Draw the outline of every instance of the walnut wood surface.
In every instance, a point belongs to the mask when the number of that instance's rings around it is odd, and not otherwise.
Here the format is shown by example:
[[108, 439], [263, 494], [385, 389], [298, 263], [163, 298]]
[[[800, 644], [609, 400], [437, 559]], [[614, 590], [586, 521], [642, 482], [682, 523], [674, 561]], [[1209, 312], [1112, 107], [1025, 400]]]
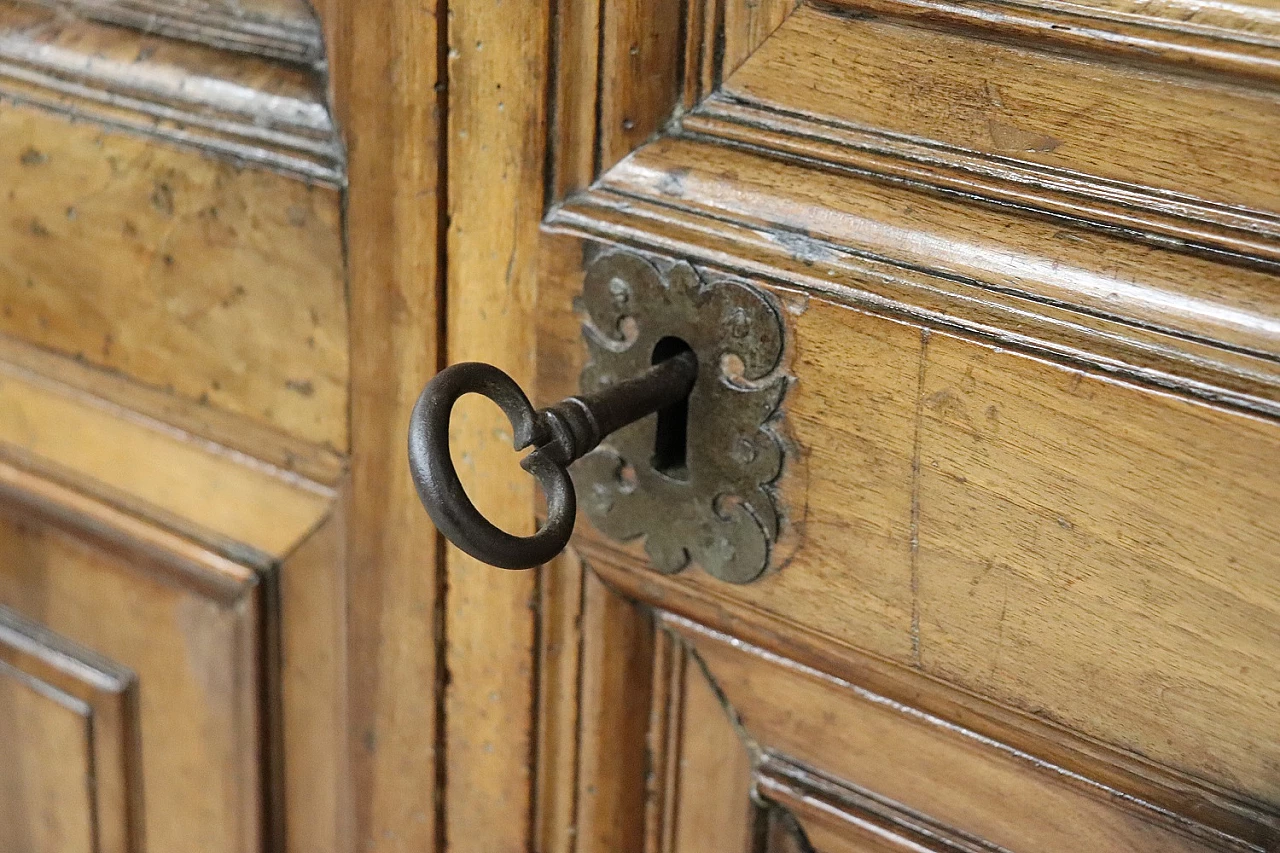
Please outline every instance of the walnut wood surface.
[[439, 538], [421, 508], [405, 460], [405, 430], [411, 406], [443, 356], [440, 234], [444, 222], [442, 157], [445, 138], [444, 17], [442, 7], [391, 0], [328, 0], [316, 4], [326, 33], [334, 108], [349, 153], [345, 235], [351, 350], [349, 475], [342, 504], [346, 581], [347, 731], [340, 733], [350, 748], [349, 794], [351, 842], [341, 849], [406, 852], [434, 849], [443, 837], [443, 726], [440, 718], [446, 674], [441, 658], [444, 592]]
[[78, 648], [9, 609], [0, 609], [0, 715], [8, 735], [3, 742], [4, 796], [0, 800], [0, 843], [12, 850], [123, 851], [137, 848], [141, 839], [137, 768], [137, 680], [131, 671], [82, 648]]
[[312, 65], [323, 60], [324, 48], [320, 26], [306, 0], [23, 0], [51, 8], [68, 10], [86, 18], [225, 49]]
[[76, 18], [57, 11], [6, 0], [0, 7], [0, 94], [74, 117], [89, 118], [131, 132], [197, 148], [330, 185], [341, 184], [343, 152], [325, 102], [324, 80], [314, 70], [257, 56], [176, 41]]
[[[1266, 850], [1280, 845], [1276, 750], [1280, 417], [1276, 123], [1280, 20], [1265, 2], [895, 0], [488, 3], [321, 0], [315, 18], [295, 0], [44, 0], [0, 5], [0, 161], [10, 212], [0, 249], [0, 595], [0, 723], [26, 736], [4, 753], [0, 840], [61, 849], [477, 851]], [[658, 253], [770, 289], [788, 326], [786, 428], [793, 459], [778, 487], [788, 517], [770, 575], [748, 587], [651, 573], [637, 544], [610, 543], [582, 523], [575, 552], [536, 574], [496, 573], [443, 546], [421, 512], [403, 460], [404, 419], [425, 379], [452, 360], [494, 361], [550, 401], [575, 390], [583, 352], [573, 302], [591, 244]], [[495, 411], [460, 405], [453, 451], [473, 497], [512, 531], [532, 529], [534, 493]]]
[[338, 451], [346, 450], [348, 392], [347, 311], [342, 274], [341, 207], [337, 192], [267, 172], [249, 170], [29, 108], [0, 103], [0, 178], [5, 184], [8, 215], [0, 232], [0, 329], [7, 334], [126, 375], [187, 400], [229, 410], [259, 424]]
[[69, 642], [91, 650], [133, 673], [137, 680], [136, 723], [117, 722], [124, 731], [103, 736], [127, 739], [126, 762], [136, 762], [137, 783], [130, 785], [124, 802], [113, 802], [111, 820], [122, 821], [133, 808], [142, 814], [141, 833], [147, 845], [175, 851], [252, 850], [262, 845], [265, 829], [259, 757], [265, 731], [257, 694], [263, 663], [260, 628], [264, 605], [254, 571], [59, 487], [5, 468], [3, 521], [0, 525], [5, 570], [0, 573], [0, 602]]
[[310, 12], [291, 3], [205, 6], [141, 3], [0, 5], [0, 173], [6, 188], [6, 227], [0, 235], [0, 398], [0, 599], [3, 603], [3, 813], [0, 846], [13, 850], [338, 851], [351, 850], [343, 506], [350, 398], [348, 322], [342, 227], [343, 152], [327, 107]]
[[[1271, 9], [1254, 4], [964, 3], [900, 0], [744, 4], [691, 2], [668, 51], [681, 73], [645, 77], [652, 130], [619, 154], [617, 68], [601, 63], [621, 31], [571, 3], [560, 6], [551, 141], [552, 204], [544, 222], [538, 302], [538, 402], [551, 402], [577, 388], [582, 259], [603, 244], [701, 262], [704, 275], [740, 277], [773, 290], [791, 332], [786, 420], [795, 455], [778, 487], [790, 514], [773, 575], [733, 588], [693, 572], [673, 579], [650, 572], [638, 543], [611, 543], [582, 523], [577, 540], [585, 581], [560, 564], [543, 580], [543, 652], [541, 760], [558, 769], [576, 763], [578, 781], [541, 792], [544, 849], [597, 849], [565, 824], [565, 803], [577, 796], [578, 829], [613, 826], [615, 846], [640, 831], [609, 816], [639, 796], [625, 746], [606, 764], [593, 740], [606, 725], [647, 749], [646, 849], [859, 850], [1267, 850], [1280, 843], [1274, 749], [1280, 588], [1275, 587], [1277, 447], [1276, 166], [1270, 147], [1278, 43]], [[654, 708], [646, 725], [601, 704], [617, 693], [601, 660], [615, 659]], [[637, 630], [628, 648], [653, 662], [646, 675], [625, 652], [625, 633], [627, 602], [647, 603], [683, 640]], [[744, 760], [750, 783], [722, 775], [697, 752], [709, 744], [718, 761]], [[693, 672], [713, 687], [676, 689]], [[617, 600], [591, 593], [595, 575]]]

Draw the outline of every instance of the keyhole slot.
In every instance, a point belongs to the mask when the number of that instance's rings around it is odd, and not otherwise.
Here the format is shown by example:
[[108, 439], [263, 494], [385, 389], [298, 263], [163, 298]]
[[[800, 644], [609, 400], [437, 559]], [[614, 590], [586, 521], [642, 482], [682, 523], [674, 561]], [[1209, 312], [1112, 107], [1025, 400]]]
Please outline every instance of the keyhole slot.
[[[651, 463], [654, 470], [673, 480], [687, 482], [689, 478], [687, 459], [688, 441], [688, 396], [675, 403], [658, 411], [653, 457]], [[683, 353], [692, 351], [688, 343], [678, 337], [668, 336], [658, 341], [653, 351], [651, 363], [656, 364]]]

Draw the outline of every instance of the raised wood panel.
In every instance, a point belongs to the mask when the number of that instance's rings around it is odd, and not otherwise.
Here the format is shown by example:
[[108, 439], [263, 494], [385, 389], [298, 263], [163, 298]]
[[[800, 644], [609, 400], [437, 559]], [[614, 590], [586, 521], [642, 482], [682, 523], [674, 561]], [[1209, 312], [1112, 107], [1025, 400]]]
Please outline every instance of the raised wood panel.
[[[796, 539], [778, 571], [748, 586], [727, 587], [694, 570], [671, 580], [646, 571], [639, 547], [608, 543], [583, 523], [578, 536], [591, 561], [614, 581], [629, 570], [643, 573], [630, 588], [657, 604], [684, 593], [712, 604], [736, 633], [757, 622], [776, 635], [810, 636], [817, 645], [863, 649], [996, 696], [1035, 714], [1079, 727], [1094, 737], [1266, 801], [1276, 802], [1274, 720], [1277, 649], [1275, 508], [1280, 435], [1273, 421], [1141, 388], [858, 310], [814, 295], [803, 301], [781, 291], [795, 354], [787, 367], [798, 379], [787, 400], [787, 424], [803, 462], [781, 489]], [[539, 396], [548, 401], [570, 392], [582, 354], [571, 306], [580, 278], [544, 276]], [[1009, 623], [1026, 647], [1003, 644], [1000, 610], [1027, 622]], [[1240, 667], [1226, 707], [1209, 684]], [[567, 238], [548, 237], [547, 246], [557, 258], [582, 257]], [[1003, 566], [1002, 583], [980, 586], [986, 562]]]
[[239, 453], [191, 437], [160, 422], [12, 364], [0, 361], [0, 453], [56, 472], [79, 483], [80, 487], [187, 529], [192, 534], [238, 543], [268, 555], [282, 555], [302, 541], [328, 510], [334, 496], [331, 489], [260, 462], [250, 462]]
[[[1280, 209], [1280, 198], [1272, 182], [1255, 180], [1258, 172], [1280, 168], [1274, 148], [1266, 144], [1280, 125], [1280, 103], [1273, 94], [1073, 59], [875, 20], [854, 20], [804, 7], [788, 19], [723, 86], [726, 94], [865, 128], [932, 140], [938, 143], [1200, 199], [1273, 213]], [[931, 56], [923, 68], [901, 63], [901, 56]], [[1140, 146], [1132, 135], [1140, 128]]]
[[762, 762], [757, 779], [758, 795], [774, 806], [768, 810], [765, 849], [768, 853], [786, 853], [806, 851], [821, 853], [981, 853], [998, 849], [973, 837], [930, 822], [836, 780], [827, 778], [772, 755]]
[[[654, 696], [665, 700], [668, 729], [665, 733], [665, 750], [656, 754], [664, 759], [653, 771], [659, 784], [649, 803], [649, 810], [662, 816], [650, 834], [648, 851], [655, 853], [743, 853], [753, 848], [757, 807], [752, 798], [755, 756], [734, 725], [736, 721], [696, 660], [690, 660], [684, 647], [668, 633], [662, 632], [655, 651], [655, 662], [665, 664], [669, 689]], [[649, 738], [654, 747], [661, 732], [651, 725]]]
[[[667, 622], [689, 643], [748, 734], [764, 751], [839, 781], [839, 786], [872, 793], [892, 811], [918, 816], [917, 830], [934, 825], [999, 849], [1024, 850], [1208, 851], [1251, 848], [1241, 842], [1105, 787], [878, 696], [846, 682], [757, 651], [738, 640], [675, 618]], [[851, 826], [849, 834], [869, 828]]]
[[[693, 141], [662, 139], [642, 149], [602, 179], [602, 184], [628, 196], [647, 197], [706, 219], [725, 219], [741, 227], [762, 230], [782, 254], [806, 266], [811, 288], [844, 292], [879, 289], [874, 280], [886, 274], [909, 276], [908, 270], [925, 271], [940, 290], [948, 280], [974, 284], [965, 301], [998, 301], [1002, 293], [1023, 296], [1022, 313], [1050, 315], [1055, 305], [1118, 321], [1112, 337], [1135, 334], [1134, 325], [1166, 331], [1165, 349], [1193, 346], [1182, 339], [1206, 340], [1263, 355], [1249, 371], [1275, 385], [1274, 357], [1280, 350], [1280, 326], [1268, 301], [1276, 282], [1275, 274], [1188, 255], [1168, 247], [1140, 244], [1080, 225], [1046, 221], [850, 175], [834, 175], [797, 164], [775, 162], [761, 155]], [[885, 261], [903, 272], [878, 271], [862, 263], [863, 275], [849, 274], [859, 258]], [[904, 299], [932, 308], [929, 295], [919, 294]], [[738, 254], [752, 258], [755, 246], [738, 245]], [[948, 306], [948, 313], [963, 316], [967, 308]], [[1012, 317], [1004, 323], [1018, 329]]]
[[1071, 369], [1027, 359], [937, 333], [928, 338], [919, 394], [916, 585], [922, 668], [1170, 764], [1280, 802], [1280, 747], [1274, 735], [1280, 699], [1280, 532], [1276, 523], [1280, 481], [1280, 432], [1275, 423], [1143, 391]]
[[612, 593], [596, 576], [588, 574], [583, 582], [582, 630], [591, 640], [581, 651], [581, 684], [577, 788], [576, 849], [584, 853], [644, 849], [647, 826], [645, 811], [649, 752], [645, 738], [649, 723], [654, 659], [654, 628], [651, 618], [640, 605]]
[[239, 169], [227, 163], [160, 146], [31, 109], [0, 105], [0, 179], [7, 185], [8, 217], [0, 235], [0, 331], [127, 375], [139, 381], [336, 449], [346, 448], [347, 373], [346, 320], [337, 193], [267, 172]]
[[[1274, 46], [1280, 43], [1280, 11], [1267, 0], [1236, 0], [1208, 5], [1203, 5], [1192, 0], [1159, 0], [1155, 3], [1144, 0], [1072, 0], [1061, 5], [1067, 9], [1102, 16], [1110, 15], [1136, 18], [1154, 23], [1166, 22], [1178, 28], [1182, 27], [1209, 30], [1222, 37]], [[1030, 2], [1023, 5], [1053, 7], [1058, 4]]]
[[5, 850], [39, 853], [128, 853], [140, 850], [140, 791], [135, 773], [137, 759], [135, 682], [131, 672], [65, 641], [7, 609], [0, 607], [0, 731], [0, 842]]
[[92, 853], [95, 847], [90, 780], [93, 773], [88, 722], [89, 711], [82, 703], [26, 682], [0, 664], [0, 702], [0, 719], [5, 731], [6, 745], [0, 748], [0, 759], [4, 760], [3, 789], [3, 809], [0, 813], [0, 842], [6, 849], [77, 853]]
[[142, 833], [148, 849], [210, 853], [259, 851], [265, 834], [262, 752], [265, 734], [260, 692], [264, 666], [261, 629], [264, 609], [256, 572], [46, 481], [7, 469], [0, 529], [0, 604], [131, 671], [137, 677], [138, 782], [130, 787], [132, 797], [142, 793]]

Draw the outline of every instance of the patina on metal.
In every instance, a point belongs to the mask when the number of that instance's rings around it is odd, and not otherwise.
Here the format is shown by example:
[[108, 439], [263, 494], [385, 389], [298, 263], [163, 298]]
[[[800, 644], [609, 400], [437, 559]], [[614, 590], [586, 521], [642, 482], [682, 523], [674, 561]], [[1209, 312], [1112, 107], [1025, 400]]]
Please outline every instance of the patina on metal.
[[[576, 498], [567, 467], [597, 446], [603, 438], [616, 430], [685, 399], [693, 386], [699, 365], [692, 353], [680, 352], [622, 381], [535, 412], [526, 395], [509, 375], [492, 365], [471, 362], [449, 366], [430, 381], [414, 407], [409, 430], [409, 465], [421, 501], [441, 533], [462, 550], [481, 561], [506, 569], [526, 569], [548, 562], [568, 544], [576, 518]], [[520, 464], [541, 482], [548, 504], [548, 519], [534, 535], [523, 537], [510, 534], [490, 523], [470, 501], [456, 473], [449, 450], [449, 422], [455, 401], [468, 392], [483, 395], [497, 403], [511, 423], [515, 448], [535, 447]]]
[[[715, 577], [734, 583], [750, 582], [765, 570], [781, 524], [771, 485], [779, 476], [784, 456], [775, 421], [787, 381], [777, 370], [783, 349], [783, 324], [766, 294], [736, 280], [705, 283], [688, 263], [652, 262], [633, 252], [612, 251], [589, 263], [581, 305], [588, 317], [583, 329], [591, 358], [581, 377], [583, 393], [536, 412], [512, 377], [490, 364], [464, 363], [446, 368], [428, 383], [414, 408], [409, 431], [409, 463], [419, 497], [439, 530], [467, 554], [498, 567], [523, 570], [548, 562], [567, 546], [575, 524], [578, 489], [588, 516], [606, 534], [625, 541], [642, 536], [655, 569], [677, 573], [694, 560]], [[512, 536], [489, 522], [469, 500], [453, 465], [449, 449], [449, 422], [456, 400], [472, 392], [497, 402], [511, 423], [515, 449], [534, 448], [520, 464], [541, 482], [548, 503], [547, 520], [534, 535]]]
[[685, 347], [697, 357], [697, 377], [687, 401], [683, 457], [675, 465], [664, 447], [672, 443], [657, 418], [645, 418], [617, 431], [573, 467], [572, 475], [584, 508], [594, 525], [612, 538], [628, 540], [643, 536], [646, 550], [656, 570], [675, 574], [694, 561], [713, 576], [732, 583], [749, 583], [766, 570], [781, 521], [773, 486], [782, 471], [784, 448], [778, 429], [779, 407], [789, 380], [778, 370], [784, 347], [784, 328], [778, 309], [762, 290], [732, 279], [704, 281], [689, 263], [651, 260], [634, 252], [611, 250], [588, 263], [580, 306], [585, 313], [584, 336], [591, 357], [581, 376], [581, 389], [594, 393], [642, 373], [669, 351]]

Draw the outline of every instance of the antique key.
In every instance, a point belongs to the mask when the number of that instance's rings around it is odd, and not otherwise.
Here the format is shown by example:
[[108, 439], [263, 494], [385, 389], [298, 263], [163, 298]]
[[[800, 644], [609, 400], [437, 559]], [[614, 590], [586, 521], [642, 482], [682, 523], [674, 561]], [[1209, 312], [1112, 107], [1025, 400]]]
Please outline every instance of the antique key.
[[[566, 547], [574, 527], [578, 503], [567, 466], [594, 449], [607, 435], [649, 415], [676, 404], [688, 396], [697, 378], [698, 366], [695, 355], [687, 349], [653, 365], [646, 372], [593, 393], [569, 397], [553, 406], [535, 411], [524, 392], [510, 376], [492, 365], [473, 362], [449, 366], [429, 382], [414, 408], [409, 435], [409, 455], [412, 474], [419, 496], [433, 521], [444, 536], [468, 554], [491, 565], [508, 569], [527, 569], [547, 562]], [[498, 404], [512, 425], [515, 450], [534, 447], [520, 465], [539, 480], [544, 490], [548, 507], [547, 520], [535, 534], [523, 538], [497, 528], [481, 514], [467, 496], [454, 467], [449, 450], [449, 422], [454, 403], [466, 393], [478, 393]]]

